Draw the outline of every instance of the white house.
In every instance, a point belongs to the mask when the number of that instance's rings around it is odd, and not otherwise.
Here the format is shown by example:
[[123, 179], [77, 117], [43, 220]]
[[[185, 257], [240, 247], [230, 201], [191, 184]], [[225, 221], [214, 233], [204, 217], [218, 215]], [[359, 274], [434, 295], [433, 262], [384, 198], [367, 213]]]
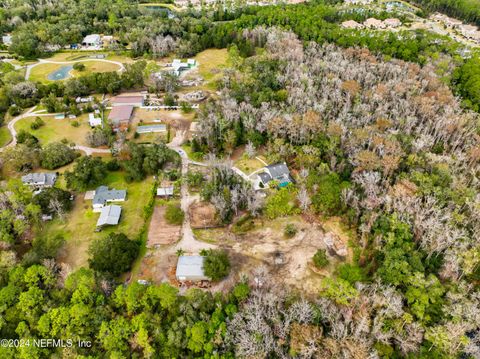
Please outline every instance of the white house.
[[101, 212], [104, 207], [108, 204], [112, 202], [124, 202], [126, 199], [126, 190], [122, 190], [110, 189], [106, 186], [101, 186], [96, 189], [92, 204], [93, 210], [95, 212]]
[[89, 34], [91, 35], [87, 35], [82, 41], [82, 45], [84, 46], [91, 47], [101, 47], [103, 43], [100, 35], [98, 34]]
[[9, 46], [12, 44], [12, 36], [10, 35], [6, 35], [2, 36], [2, 41], [4, 45]]
[[89, 123], [91, 127], [103, 126], [102, 125], [102, 119], [98, 117], [94, 117], [96, 116], [92, 113], [89, 113]]

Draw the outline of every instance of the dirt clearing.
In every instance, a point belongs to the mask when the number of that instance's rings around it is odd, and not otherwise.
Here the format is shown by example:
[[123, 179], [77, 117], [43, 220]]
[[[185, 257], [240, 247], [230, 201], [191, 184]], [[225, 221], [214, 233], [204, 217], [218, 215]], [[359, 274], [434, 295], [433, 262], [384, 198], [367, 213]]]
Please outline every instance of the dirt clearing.
[[147, 248], [153, 248], [157, 247], [161, 245], [167, 245], [172, 244], [178, 241], [180, 237], [181, 229], [181, 225], [172, 225], [168, 223], [165, 219], [165, 214], [166, 206], [156, 206], [153, 213], [148, 233], [148, 237]]

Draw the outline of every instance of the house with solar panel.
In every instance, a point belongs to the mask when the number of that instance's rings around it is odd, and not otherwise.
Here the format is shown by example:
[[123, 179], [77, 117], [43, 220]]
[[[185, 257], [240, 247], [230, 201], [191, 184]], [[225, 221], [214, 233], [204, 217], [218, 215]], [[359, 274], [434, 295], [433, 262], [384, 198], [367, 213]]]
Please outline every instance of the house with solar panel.
[[126, 199], [126, 190], [109, 189], [107, 186], [100, 186], [95, 190], [95, 194], [93, 198], [92, 206], [93, 208], [93, 212], [102, 212], [103, 208], [109, 205], [113, 202], [124, 202]]
[[269, 183], [273, 181], [277, 183], [279, 187], [286, 187], [289, 183], [293, 183], [294, 181], [287, 166], [285, 162], [281, 163], [278, 163], [266, 166], [262, 172], [258, 173], [259, 181], [259, 187], [264, 188], [269, 187]]

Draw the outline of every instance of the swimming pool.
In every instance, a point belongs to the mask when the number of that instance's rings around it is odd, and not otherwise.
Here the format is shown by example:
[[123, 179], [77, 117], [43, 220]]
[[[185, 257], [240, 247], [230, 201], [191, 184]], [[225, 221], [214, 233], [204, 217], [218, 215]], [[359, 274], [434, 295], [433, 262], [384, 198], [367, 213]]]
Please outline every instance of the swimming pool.
[[52, 72], [47, 76], [48, 80], [56, 81], [57, 80], [62, 80], [67, 78], [70, 77], [69, 71], [70, 72], [73, 68], [73, 66], [71, 65], [65, 65], [67, 66], [63, 66], [57, 70], [56, 70]]

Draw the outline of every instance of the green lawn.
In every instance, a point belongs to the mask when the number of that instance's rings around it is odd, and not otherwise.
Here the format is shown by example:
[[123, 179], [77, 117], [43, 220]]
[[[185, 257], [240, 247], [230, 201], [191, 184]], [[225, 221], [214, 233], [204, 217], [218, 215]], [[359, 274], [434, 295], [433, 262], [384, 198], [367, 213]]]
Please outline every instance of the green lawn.
[[261, 169], [262, 168], [266, 166], [262, 163], [262, 162], [255, 158], [250, 159], [248, 158], [242, 158], [240, 159], [233, 164], [242, 171], [247, 174], [250, 174], [257, 170]]
[[[66, 118], [62, 120], [57, 120], [53, 117], [42, 116], [41, 118], [46, 124], [36, 130], [32, 130], [30, 127], [31, 123], [35, 120], [35, 117], [28, 117], [21, 120], [16, 123], [15, 126], [16, 131], [24, 130], [32, 134], [39, 139], [42, 145], [52, 142], [57, 142], [66, 139], [70, 142], [80, 145], [88, 145], [85, 140], [87, 134], [90, 130], [90, 127], [88, 123], [88, 114], [84, 114], [72, 120]], [[74, 127], [71, 123], [75, 121], [81, 122], [79, 127]]]
[[[52, 72], [55, 71], [67, 64], [42, 63], [32, 68], [30, 75], [29, 80], [36, 82], [53, 82], [46, 77]], [[116, 71], [120, 69], [118, 65], [113, 63], [106, 62], [100, 61], [86, 61], [82, 62], [86, 68], [84, 72], [80, 72], [73, 70], [69, 73], [73, 76], [77, 76], [88, 73], [93, 72], [101, 72]], [[63, 58], [65, 54], [58, 54], [60, 59], [54, 58], [54, 61], [68, 61]], [[74, 65], [73, 61], [71, 64]]]
[[228, 53], [227, 49], [209, 49], [199, 53], [194, 57], [199, 64], [198, 69], [199, 74], [203, 77], [206, 82], [205, 86], [209, 89], [214, 88], [215, 82], [223, 75], [221, 70], [225, 67], [228, 57]]
[[65, 238], [66, 242], [63, 249], [60, 251], [59, 260], [68, 264], [74, 269], [87, 265], [89, 244], [95, 239], [101, 238], [107, 234], [113, 232], [121, 232], [126, 234], [129, 238], [134, 239], [138, 236], [144, 223], [143, 214], [143, 210], [150, 197], [153, 182], [153, 178], [149, 178], [142, 182], [126, 183], [124, 179], [123, 173], [119, 172], [110, 173], [105, 179], [104, 184], [117, 189], [127, 189], [127, 201], [118, 203], [122, 208], [122, 216], [119, 225], [106, 228], [100, 232], [94, 232], [98, 218], [100, 214], [92, 212], [92, 201], [83, 199], [84, 193], [79, 193], [76, 198], [74, 208], [68, 215], [67, 219], [63, 222], [57, 219], [47, 223], [38, 235], [46, 235], [50, 236], [61, 235]]
[[0, 147], [2, 147], [8, 144], [11, 140], [12, 139], [9, 131], [6, 125], [4, 125], [0, 127]]

